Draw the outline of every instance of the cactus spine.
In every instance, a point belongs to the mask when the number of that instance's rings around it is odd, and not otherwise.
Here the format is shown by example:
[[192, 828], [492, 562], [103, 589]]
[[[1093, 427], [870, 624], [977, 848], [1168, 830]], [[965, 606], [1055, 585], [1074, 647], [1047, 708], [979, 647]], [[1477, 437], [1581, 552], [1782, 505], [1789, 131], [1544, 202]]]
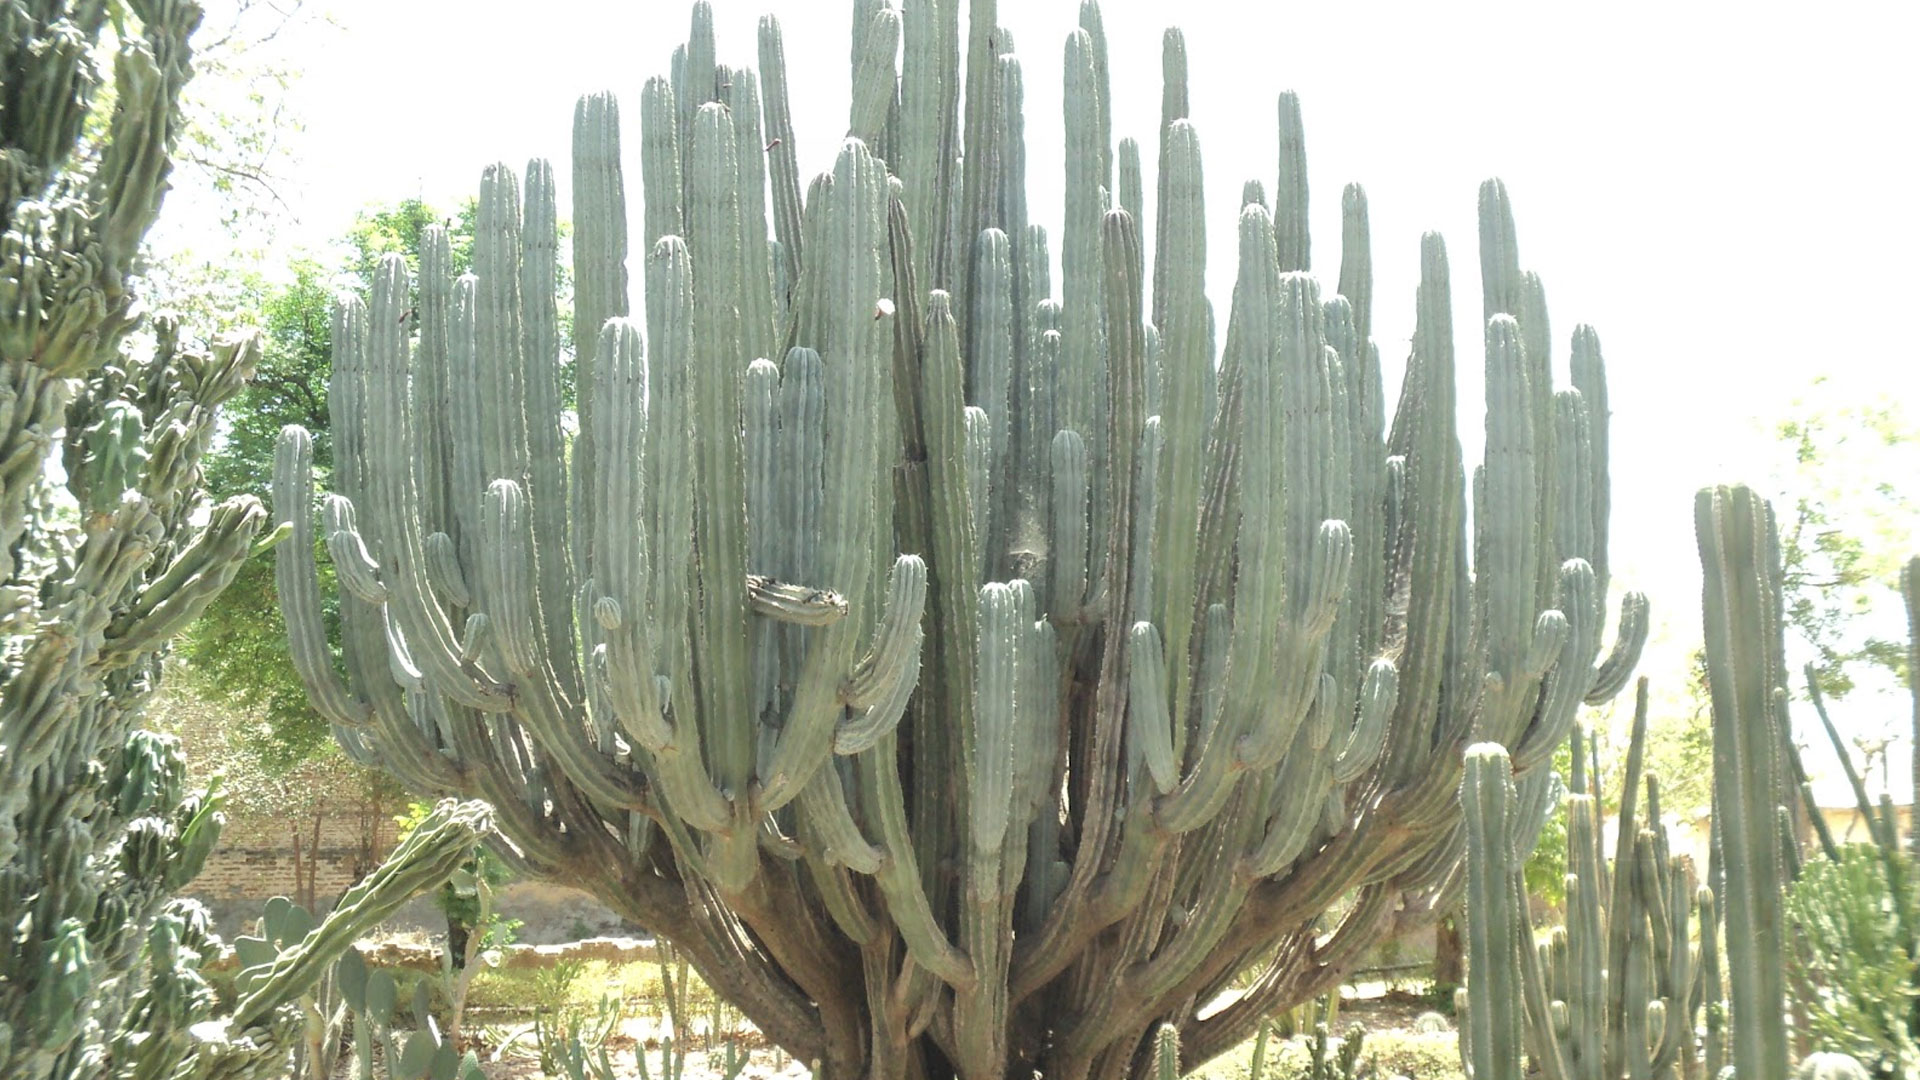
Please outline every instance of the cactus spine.
[[[1445, 246], [1426, 238], [1416, 354], [1390, 429], [1374, 343], [1364, 195], [1348, 190], [1338, 296], [1308, 277], [1299, 104], [1283, 98], [1275, 204], [1240, 209], [1240, 274], [1219, 350], [1204, 287], [1200, 135], [1186, 115], [1184, 42], [1168, 35], [1157, 222], [1144, 222], [1138, 143], [1114, 140], [1105, 32], [1090, 2], [1066, 45], [1067, 201], [1058, 299], [1024, 199], [1023, 69], [989, 2], [972, 5], [963, 78], [958, 0], [899, 10], [883, 0], [858, 8], [851, 137], [801, 199], [790, 144], [787, 66], [777, 21], [761, 22], [759, 76], [719, 66], [704, 3], [670, 71], [641, 92], [645, 329], [620, 315], [617, 114], [604, 96], [580, 106], [575, 250], [594, 267], [592, 324], [576, 323], [583, 402], [568, 471], [552, 453], [554, 342], [547, 328], [551, 169], [487, 170], [473, 278], [421, 282], [422, 294], [451, 296], [445, 352], [397, 334], [405, 265], [383, 265], [370, 305], [340, 306], [332, 399], [342, 462], [324, 506], [329, 552], [344, 569], [345, 676], [323, 662], [306, 435], [289, 429], [276, 467], [276, 513], [293, 534], [278, 570], [294, 646], [317, 705], [417, 791], [483, 795], [497, 806], [504, 850], [536, 873], [567, 877], [675, 942], [769, 1036], [828, 1075], [1115, 1076], [1145, 1068], [1154, 1031], [1172, 1024], [1191, 1064], [1236, 1045], [1273, 1009], [1320, 994], [1376, 939], [1431, 918], [1460, 888], [1460, 751], [1474, 739], [1512, 746], [1529, 792], [1545, 792], [1537, 762], [1567, 733], [1579, 701], [1617, 692], [1644, 636], [1644, 602], [1628, 602], [1612, 658], [1600, 661], [1604, 555], [1604, 379], [1590, 331], [1575, 336], [1583, 389], [1552, 392], [1538, 288], [1521, 288], [1504, 188], [1488, 188], [1491, 437], [1476, 577], [1467, 576]], [[1200, 1020], [1196, 1010], [1255, 956], [1279, 957], [1240, 1002]], [[1347, 893], [1357, 900], [1326, 941], [1312, 921]], [[424, 497], [448, 460], [446, 502]]]

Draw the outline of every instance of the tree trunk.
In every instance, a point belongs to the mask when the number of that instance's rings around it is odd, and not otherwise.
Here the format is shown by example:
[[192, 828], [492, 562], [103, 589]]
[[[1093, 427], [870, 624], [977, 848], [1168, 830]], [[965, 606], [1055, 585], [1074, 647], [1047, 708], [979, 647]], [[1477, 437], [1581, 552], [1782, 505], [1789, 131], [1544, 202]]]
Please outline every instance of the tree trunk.
[[1463, 943], [1460, 927], [1463, 912], [1457, 909], [1437, 922], [1435, 929], [1435, 950], [1433, 964], [1433, 978], [1436, 998], [1449, 1002], [1453, 991], [1464, 983], [1464, 962]]

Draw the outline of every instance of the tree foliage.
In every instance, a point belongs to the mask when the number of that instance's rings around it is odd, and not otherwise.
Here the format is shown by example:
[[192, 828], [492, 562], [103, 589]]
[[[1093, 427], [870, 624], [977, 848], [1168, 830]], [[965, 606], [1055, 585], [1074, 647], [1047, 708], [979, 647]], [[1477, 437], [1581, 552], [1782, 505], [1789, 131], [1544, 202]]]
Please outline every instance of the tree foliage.
[[1799, 403], [1796, 415], [1777, 424], [1776, 432], [1786, 460], [1776, 479], [1789, 632], [1808, 650], [1824, 691], [1830, 698], [1843, 698], [1876, 671], [1895, 685], [1905, 680], [1906, 646], [1898, 592], [1900, 567], [1920, 543], [1920, 497], [1912, 479], [1920, 473], [1920, 432], [1895, 399], [1836, 401], [1818, 380], [1815, 394]]

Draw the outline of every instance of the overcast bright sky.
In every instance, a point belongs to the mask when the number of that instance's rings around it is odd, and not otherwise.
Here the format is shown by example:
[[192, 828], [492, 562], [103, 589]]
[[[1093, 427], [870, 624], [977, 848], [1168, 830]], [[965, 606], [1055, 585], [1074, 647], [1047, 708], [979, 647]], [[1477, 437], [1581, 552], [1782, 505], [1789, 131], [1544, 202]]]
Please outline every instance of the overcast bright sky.
[[[1190, 57], [1192, 116], [1203, 142], [1210, 232], [1208, 288], [1223, 315], [1231, 283], [1234, 212], [1245, 179], [1274, 186], [1276, 93], [1293, 88], [1303, 100], [1318, 273], [1337, 270], [1340, 188], [1357, 179], [1369, 192], [1376, 273], [1374, 331], [1395, 386], [1411, 334], [1419, 234], [1438, 228], [1451, 242], [1463, 403], [1480, 400], [1475, 189], [1486, 176], [1504, 178], [1514, 199], [1523, 264], [1545, 280], [1560, 374], [1574, 325], [1596, 325], [1610, 366], [1615, 583], [1651, 592], [1667, 646], [1648, 667], [1657, 681], [1681, 678], [1678, 661], [1699, 635], [1699, 569], [1691, 522], [1692, 493], [1702, 484], [1739, 479], [1765, 484], [1767, 428], [1823, 373], [1839, 398], [1899, 397], [1919, 422], [1920, 358], [1912, 323], [1920, 285], [1920, 68], [1911, 55], [1920, 24], [1914, 3], [1804, 5], [1616, 2], [1608, 5], [1307, 3], [1269, 5], [1112, 2], [1103, 6], [1113, 74], [1115, 136], [1139, 139], [1150, 169], [1157, 140], [1161, 33], [1172, 19], [1184, 29]], [[416, 195], [446, 206], [475, 189], [483, 165], [546, 155], [565, 173], [575, 97], [604, 87], [619, 93], [626, 116], [630, 205], [638, 212], [638, 90], [687, 35], [690, 4], [549, 0], [536, 6], [411, 0], [330, 0], [335, 25], [298, 25], [278, 44], [302, 72], [291, 106], [305, 123], [284, 243], [316, 246], [340, 234], [361, 206]], [[715, 0], [720, 61], [752, 66], [758, 16], [773, 10], [783, 23], [802, 175], [825, 169], [847, 122], [851, 2]], [[1030, 213], [1058, 246], [1061, 205], [1061, 56], [1077, 3], [1001, 4], [1024, 65]], [[1463, 417], [1469, 461], [1479, 458], [1478, 413]]]

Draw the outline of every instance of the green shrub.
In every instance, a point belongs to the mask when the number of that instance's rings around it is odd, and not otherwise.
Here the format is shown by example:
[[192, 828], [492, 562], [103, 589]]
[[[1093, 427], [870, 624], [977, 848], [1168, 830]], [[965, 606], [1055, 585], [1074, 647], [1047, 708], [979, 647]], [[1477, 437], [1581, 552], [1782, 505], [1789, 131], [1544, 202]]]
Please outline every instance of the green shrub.
[[1788, 891], [1786, 911], [1795, 944], [1788, 957], [1796, 982], [1813, 990], [1804, 1006], [1816, 1047], [1851, 1054], [1883, 1076], [1913, 1076], [1920, 1067], [1920, 952], [1920, 945], [1889, 887], [1886, 858], [1905, 864], [1906, 856], [1867, 845], [1850, 845], [1842, 850], [1840, 862], [1810, 858], [1799, 880]]

